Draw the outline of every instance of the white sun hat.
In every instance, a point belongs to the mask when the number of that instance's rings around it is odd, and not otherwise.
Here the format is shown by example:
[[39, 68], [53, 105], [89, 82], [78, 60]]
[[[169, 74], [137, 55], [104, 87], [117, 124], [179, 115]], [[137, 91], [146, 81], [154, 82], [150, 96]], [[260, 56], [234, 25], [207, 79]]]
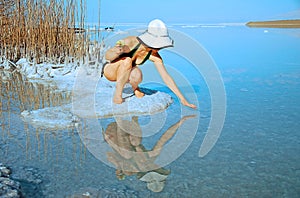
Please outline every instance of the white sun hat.
[[168, 33], [168, 30], [165, 24], [165, 23], [158, 19], [154, 19], [156, 20], [153, 20], [149, 23], [148, 28], [144, 33], [139, 36], [138, 37], [138, 38], [141, 42], [149, 47], [157, 49], [159, 49], [173, 46], [173, 41], [170, 37]]

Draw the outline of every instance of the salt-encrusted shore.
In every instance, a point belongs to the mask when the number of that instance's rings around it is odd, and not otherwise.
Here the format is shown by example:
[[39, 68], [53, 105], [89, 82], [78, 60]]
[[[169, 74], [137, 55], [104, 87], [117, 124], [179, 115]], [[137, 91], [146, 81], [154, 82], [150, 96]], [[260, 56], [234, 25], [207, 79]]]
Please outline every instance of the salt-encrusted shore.
[[100, 78], [101, 66], [89, 65], [64, 64], [56, 65], [47, 63], [35, 64], [30, 62], [23, 58], [15, 63], [4, 60], [0, 61], [0, 66], [4, 72], [2, 79], [7, 79], [11, 78], [10, 72], [20, 72], [27, 80], [39, 83], [47, 83], [53, 85], [57, 91], [68, 91], [72, 93], [72, 100], [67, 105], [55, 107], [48, 107], [36, 110], [26, 109], [20, 114], [24, 121], [29, 123], [37, 128], [46, 128], [55, 130], [58, 129], [73, 128], [80, 118], [97, 118], [129, 115], [147, 115], [156, 113], [162, 111], [168, 107], [173, 101], [170, 95], [162, 92], [144, 88], [145, 95], [142, 99], [135, 97], [129, 84], [124, 88], [123, 95], [125, 102], [121, 104], [113, 104], [112, 99], [115, 87], [115, 83], [110, 82], [104, 78]]

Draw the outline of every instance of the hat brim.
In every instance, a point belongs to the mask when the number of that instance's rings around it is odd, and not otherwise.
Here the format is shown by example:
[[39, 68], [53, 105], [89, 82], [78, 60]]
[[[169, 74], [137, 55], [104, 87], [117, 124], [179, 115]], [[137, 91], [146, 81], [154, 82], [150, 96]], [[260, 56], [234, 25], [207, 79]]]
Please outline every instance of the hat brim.
[[151, 34], [147, 31], [145, 32], [139, 36], [138, 37], [141, 42], [147, 46], [151, 48], [158, 49], [166, 48], [169, 47], [173, 47], [173, 41], [169, 36], [157, 37]]
[[147, 173], [139, 179], [142, 181], [147, 182], [157, 181], [161, 181], [165, 180], [168, 176], [168, 175], [159, 174], [159, 173], [152, 171]]

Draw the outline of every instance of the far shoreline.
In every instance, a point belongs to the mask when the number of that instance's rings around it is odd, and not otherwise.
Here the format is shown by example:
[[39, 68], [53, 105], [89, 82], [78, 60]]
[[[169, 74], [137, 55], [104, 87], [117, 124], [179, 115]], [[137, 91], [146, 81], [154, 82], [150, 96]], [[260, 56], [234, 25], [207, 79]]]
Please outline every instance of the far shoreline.
[[300, 28], [300, 19], [297, 19], [293, 20], [283, 20], [265, 21], [253, 21], [246, 23], [246, 26], [250, 27], [259, 28]]

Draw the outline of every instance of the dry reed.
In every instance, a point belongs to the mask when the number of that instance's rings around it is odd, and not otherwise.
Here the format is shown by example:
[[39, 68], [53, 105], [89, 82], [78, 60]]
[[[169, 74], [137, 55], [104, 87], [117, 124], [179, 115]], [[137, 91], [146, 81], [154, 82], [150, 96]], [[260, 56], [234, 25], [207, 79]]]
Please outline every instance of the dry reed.
[[25, 58], [36, 63], [46, 62], [57, 63], [65, 63], [74, 60], [79, 60], [84, 59], [87, 55], [89, 43], [84, 32], [84, 24], [86, 8], [86, 0], [80, 0], [80, 3], [76, 0], [0, 0], [0, 56], [15, 62], [21, 58]]

